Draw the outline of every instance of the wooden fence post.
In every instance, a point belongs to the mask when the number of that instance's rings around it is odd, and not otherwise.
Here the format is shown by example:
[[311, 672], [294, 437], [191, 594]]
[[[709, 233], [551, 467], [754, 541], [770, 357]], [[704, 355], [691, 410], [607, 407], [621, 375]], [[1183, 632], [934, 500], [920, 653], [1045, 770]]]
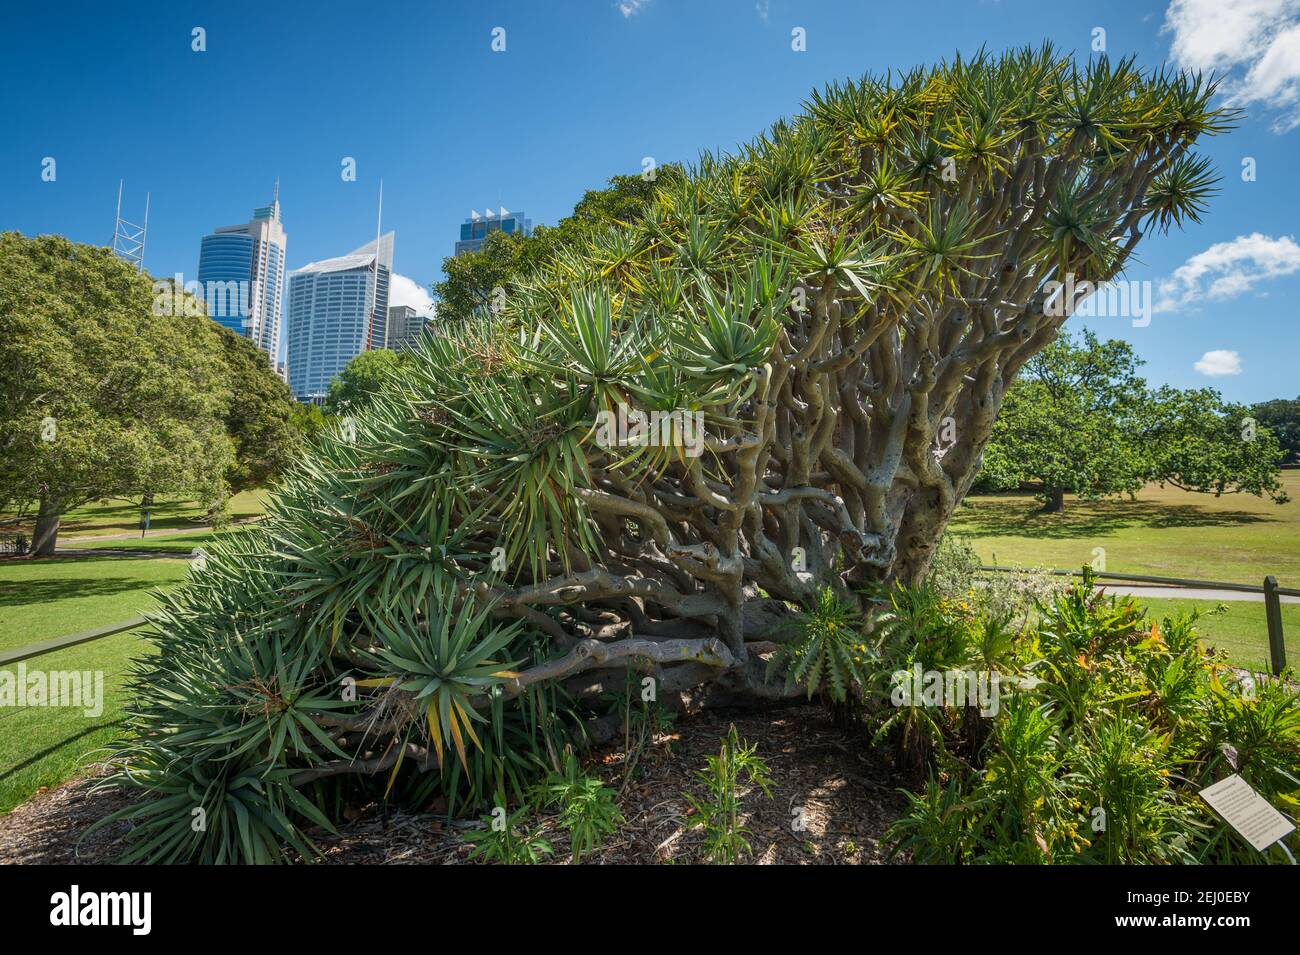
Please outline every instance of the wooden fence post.
[[1274, 675], [1280, 675], [1286, 666], [1285, 648], [1283, 634], [1280, 599], [1276, 579], [1270, 574], [1264, 580], [1263, 586], [1272, 671]]

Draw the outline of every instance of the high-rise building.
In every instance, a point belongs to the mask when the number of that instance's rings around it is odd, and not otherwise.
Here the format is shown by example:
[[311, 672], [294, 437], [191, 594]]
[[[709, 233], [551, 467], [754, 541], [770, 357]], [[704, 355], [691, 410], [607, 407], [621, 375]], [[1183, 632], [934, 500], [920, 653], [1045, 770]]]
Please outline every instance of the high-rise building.
[[242, 225], [220, 227], [202, 239], [197, 279], [203, 290], [209, 316], [223, 325], [252, 339], [275, 367], [280, 351], [282, 302], [284, 287], [286, 234], [281, 222], [277, 188], [276, 196], [269, 206], [255, 209], [251, 221]]
[[503, 207], [495, 214], [489, 207], [483, 217], [475, 211], [460, 225], [460, 239], [455, 244], [455, 254], [472, 251], [478, 251], [486, 237], [493, 232], [499, 231], [509, 234], [531, 235], [532, 229], [531, 220], [526, 218], [523, 213], [511, 213]]
[[298, 401], [320, 402], [328, 392], [329, 386], [351, 359], [366, 350], [385, 347], [387, 337], [388, 296], [393, 256], [394, 233], [390, 232], [346, 255], [310, 264], [290, 273], [287, 309], [287, 351], [288, 383]]
[[409, 350], [415, 347], [426, 328], [434, 316], [419, 313], [414, 307], [399, 305], [390, 307], [388, 311], [387, 340], [387, 349], [399, 352]]

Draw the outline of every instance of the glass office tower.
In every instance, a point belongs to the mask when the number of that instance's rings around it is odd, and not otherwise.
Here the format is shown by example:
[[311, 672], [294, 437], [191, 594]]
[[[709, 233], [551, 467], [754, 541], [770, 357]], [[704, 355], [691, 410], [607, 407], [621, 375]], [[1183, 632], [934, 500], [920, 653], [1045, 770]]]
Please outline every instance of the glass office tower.
[[400, 305], [390, 307], [388, 312], [387, 349], [399, 352], [413, 349], [418, 343], [434, 316], [421, 314], [413, 307]]
[[280, 220], [280, 205], [277, 198], [269, 206], [255, 209], [252, 220], [246, 224], [218, 228], [202, 239], [198, 272], [209, 316], [223, 325], [252, 339], [275, 368], [280, 348], [287, 236]]
[[287, 366], [289, 387], [299, 401], [320, 403], [328, 392], [329, 386], [351, 359], [366, 350], [386, 347], [388, 300], [393, 253], [394, 233], [390, 232], [349, 254], [305, 266], [290, 273], [287, 308]]
[[503, 208], [494, 214], [490, 208], [484, 217], [475, 213], [460, 225], [460, 238], [455, 244], [455, 254], [471, 251], [478, 251], [489, 234], [498, 231], [509, 234], [532, 235], [532, 222], [522, 213], [509, 212]]

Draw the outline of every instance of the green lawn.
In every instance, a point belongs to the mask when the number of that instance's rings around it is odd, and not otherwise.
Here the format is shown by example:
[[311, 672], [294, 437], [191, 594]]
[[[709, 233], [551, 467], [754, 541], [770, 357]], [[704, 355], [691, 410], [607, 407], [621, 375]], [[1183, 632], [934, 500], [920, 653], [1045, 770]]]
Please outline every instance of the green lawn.
[[[0, 812], [6, 812], [27, 800], [42, 787], [56, 786], [72, 777], [83, 766], [95, 762], [104, 747], [120, 729], [126, 695], [122, 690], [132, 658], [153, 652], [152, 644], [136, 635], [145, 631], [123, 633], [25, 661], [28, 673], [37, 668], [47, 671], [100, 671], [103, 675], [102, 713], [88, 717], [83, 709], [62, 707], [0, 707]], [[7, 668], [13, 673], [17, 665]]]
[[1241, 493], [1220, 498], [1151, 486], [1132, 499], [1081, 502], [1069, 497], [1063, 514], [1043, 514], [1039, 503], [1027, 494], [980, 495], [968, 498], [955, 515], [949, 530], [969, 540], [983, 560], [992, 563], [1071, 569], [1093, 562], [1094, 548], [1105, 548], [1105, 571], [1256, 584], [1272, 573], [1281, 585], [1300, 588], [1300, 470], [1284, 471], [1282, 480], [1292, 500], [1284, 506]]
[[[1224, 611], [1211, 614], [1219, 605], [1216, 601], [1169, 598], [1155, 598], [1137, 597], [1138, 602], [1149, 610], [1150, 617], [1169, 616], [1195, 609], [1203, 614], [1195, 625], [1204, 645], [1228, 651], [1230, 661], [1236, 665], [1263, 672], [1270, 670], [1267, 630], [1263, 601], [1223, 601]], [[1281, 609], [1287, 664], [1300, 672], [1300, 604], [1283, 604]]]
[[[63, 517], [60, 528], [60, 540], [84, 536], [95, 536], [139, 532], [141, 513], [138, 503], [114, 499], [103, 502], [93, 502], [70, 512]], [[183, 530], [207, 523], [204, 508], [195, 502], [160, 497], [151, 510], [150, 530], [174, 529]], [[264, 514], [268, 493], [259, 489], [240, 493], [230, 500], [230, 513], [233, 520], [247, 520]], [[6, 532], [21, 532], [30, 537], [33, 528], [30, 516], [24, 522], [3, 525]], [[0, 520], [7, 516], [0, 513]]]
[[0, 561], [0, 651], [126, 620], [154, 604], [148, 593], [151, 589], [173, 587], [186, 577], [187, 561], [171, 557], [141, 558], [107, 555]]
[[[186, 578], [188, 563], [183, 557], [213, 539], [212, 532], [199, 531], [127, 541], [102, 541], [79, 545], [105, 554], [0, 561], [0, 651], [128, 620], [157, 605], [152, 592], [174, 588]], [[47, 707], [0, 708], [0, 813], [32, 797], [39, 787], [58, 785], [95, 757], [118, 730], [124, 698], [122, 690], [132, 658], [151, 651], [151, 644], [140, 638], [141, 631], [113, 636], [25, 661], [27, 671], [103, 671], [105, 708], [96, 716], [87, 716], [82, 709]], [[123, 526], [121, 511], [102, 504], [77, 513], [77, 525], [83, 533], [109, 534], [131, 529]], [[109, 553], [114, 547], [158, 552], [157, 558]], [[247, 517], [261, 512], [260, 498], [235, 513]], [[16, 665], [4, 669], [15, 674]]]
[[[188, 562], [177, 558], [105, 557], [62, 557], [53, 559], [0, 561], [0, 650], [9, 650], [31, 643], [127, 620], [156, 604], [150, 591], [174, 587], [185, 578]], [[0, 813], [29, 798], [39, 787], [55, 785], [67, 779], [116, 733], [123, 701], [122, 686], [131, 658], [150, 649], [150, 644], [133, 633], [124, 633], [25, 661], [27, 671], [103, 671], [105, 708], [98, 716], [87, 716], [82, 709], [47, 707], [0, 708]], [[16, 676], [17, 665], [5, 668]]]
[[[113, 540], [91, 541], [74, 545], [78, 550], [99, 551], [143, 551], [180, 556], [189, 556], [196, 548], [205, 546], [211, 542], [217, 535], [210, 531], [196, 531], [188, 533], [181, 533], [126, 540]], [[233, 528], [218, 533], [224, 534], [240, 533], [244, 528]]]

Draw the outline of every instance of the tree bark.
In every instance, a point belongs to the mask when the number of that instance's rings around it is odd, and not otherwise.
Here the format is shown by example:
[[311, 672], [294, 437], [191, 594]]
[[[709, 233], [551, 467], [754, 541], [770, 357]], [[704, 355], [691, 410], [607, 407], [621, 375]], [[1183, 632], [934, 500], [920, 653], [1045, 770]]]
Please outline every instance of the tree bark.
[[1054, 489], [1048, 489], [1046, 493], [1046, 502], [1042, 510], [1045, 513], [1063, 513], [1065, 508], [1064, 497], [1064, 490], [1058, 488]]
[[54, 556], [62, 510], [61, 503], [57, 498], [42, 497], [34, 529], [31, 555], [41, 557]]

